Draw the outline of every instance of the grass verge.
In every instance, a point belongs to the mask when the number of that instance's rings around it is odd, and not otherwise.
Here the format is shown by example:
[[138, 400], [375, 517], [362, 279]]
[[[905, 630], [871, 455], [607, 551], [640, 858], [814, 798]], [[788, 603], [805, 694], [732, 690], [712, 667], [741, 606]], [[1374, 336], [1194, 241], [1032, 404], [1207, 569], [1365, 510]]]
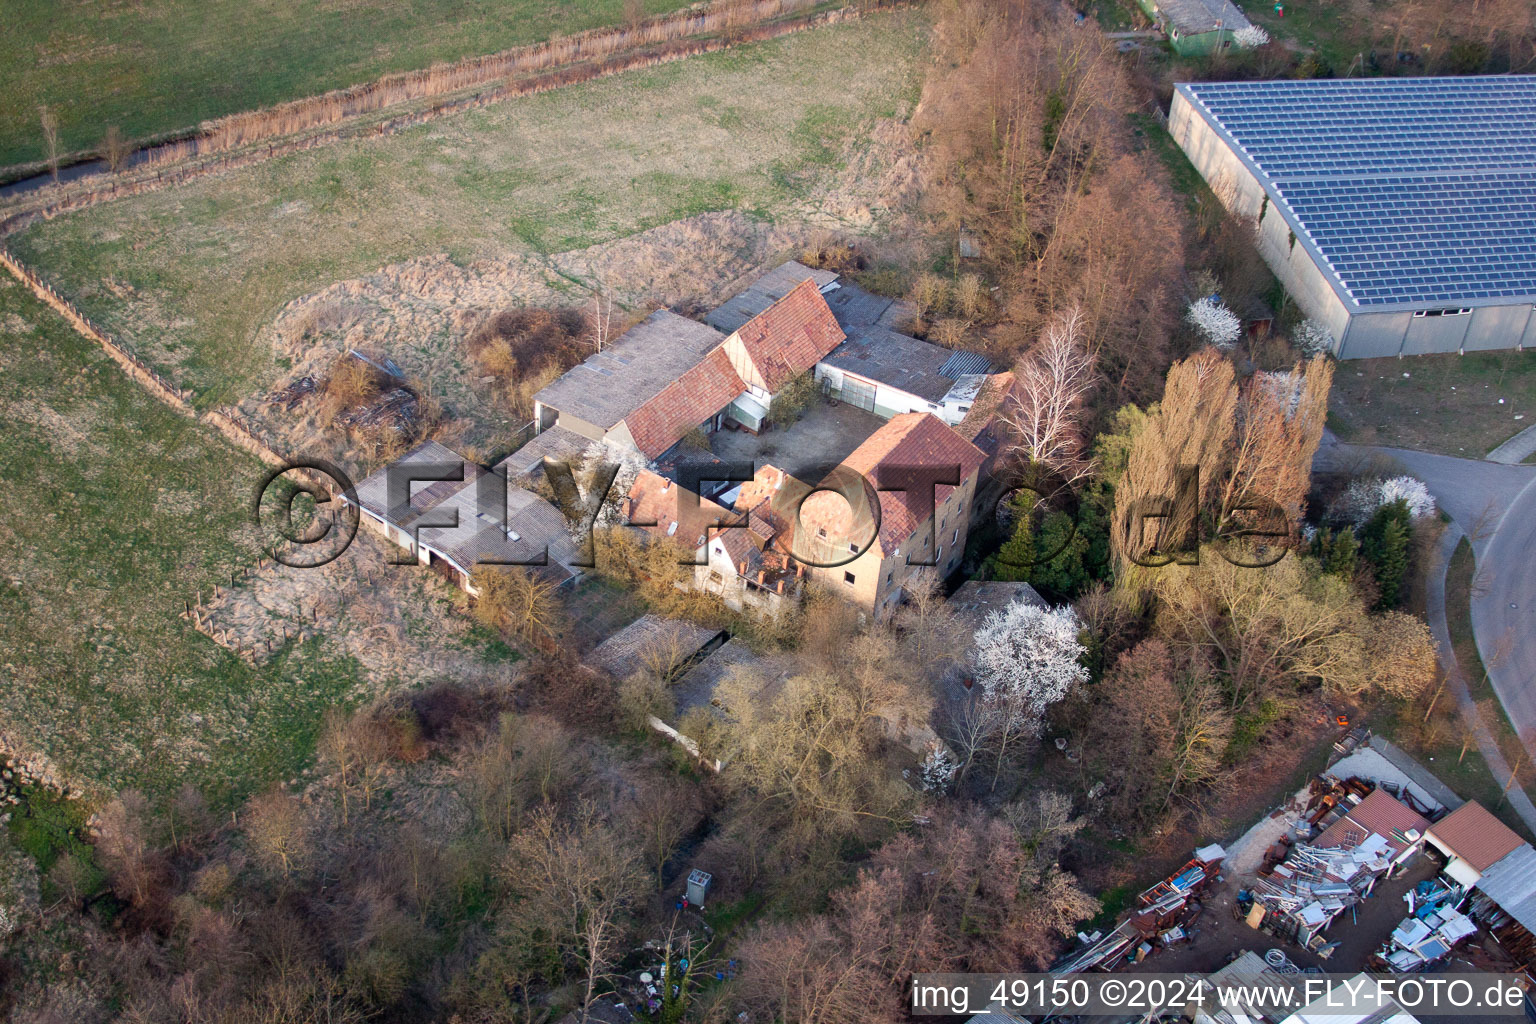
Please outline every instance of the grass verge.
[[[58, 118], [61, 149], [68, 152], [99, 147], [110, 125], [134, 139], [193, 129], [201, 121], [369, 81], [382, 75], [482, 55], [579, 31], [619, 24], [625, 13], [623, 0], [582, 0], [578, 3], [543, 0], [372, 0], [364, 6], [348, 0], [302, 3], [297, 0], [201, 0], [194, 8], [168, 0], [144, 0], [130, 4], [66, 4], [21, 0], [6, 6], [6, 31], [0, 44], [0, 92], [11, 100], [0, 111], [0, 166], [40, 160], [46, 155], [37, 107], [46, 103]], [[686, 7], [686, 0], [641, 0], [645, 13], [655, 14]]]
[[1509, 351], [1346, 361], [1338, 367], [1330, 397], [1330, 426], [1342, 439], [1352, 443], [1401, 447], [1479, 459], [1536, 420], [1536, 354]]

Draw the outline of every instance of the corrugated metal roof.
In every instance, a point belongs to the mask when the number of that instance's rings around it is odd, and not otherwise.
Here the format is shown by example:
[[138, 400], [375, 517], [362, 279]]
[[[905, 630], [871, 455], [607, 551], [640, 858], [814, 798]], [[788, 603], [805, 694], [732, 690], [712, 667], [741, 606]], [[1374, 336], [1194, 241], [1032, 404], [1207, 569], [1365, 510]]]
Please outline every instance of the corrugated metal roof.
[[593, 355], [538, 392], [534, 398], [543, 405], [609, 430], [697, 365], [724, 340], [724, 335], [707, 325], [662, 309], [654, 312], [603, 351]]
[[991, 368], [990, 360], [982, 354], [963, 350], [956, 350], [940, 368], [938, 373], [955, 381], [965, 375], [983, 375], [989, 372]]
[[1526, 843], [1509, 853], [1485, 871], [1475, 887], [1491, 899], [1511, 917], [1528, 930], [1536, 934], [1536, 850]]
[[1248, 18], [1229, 0], [1157, 0], [1156, 9], [1182, 34], [1188, 35], [1214, 31], [1218, 28], [1233, 32], [1250, 25]]

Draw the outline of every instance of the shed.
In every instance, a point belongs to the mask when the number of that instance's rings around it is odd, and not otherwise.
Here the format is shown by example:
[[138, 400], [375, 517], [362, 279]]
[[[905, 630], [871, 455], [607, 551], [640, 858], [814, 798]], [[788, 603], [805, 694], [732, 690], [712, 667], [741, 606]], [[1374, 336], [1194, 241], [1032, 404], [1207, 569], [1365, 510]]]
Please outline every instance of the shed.
[[1429, 827], [1426, 838], [1429, 844], [1448, 858], [1445, 874], [1464, 887], [1477, 885], [1484, 872], [1525, 843], [1520, 837], [1474, 800], [1465, 804]]
[[1251, 25], [1243, 13], [1229, 0], [1137, 0], [1144, 12], [1166, 32], [1171, 46], [1181, 56], [1201, 56], [1214, 53], [1232, 44], [1234, 33]]
[[1470, 909], [1472, 918], [1486, 927], [1505, 950], [1518, 959], [1528, 971], [1536, 966], [1536, 849], [1523, 843], [1487, 869], [1476, 884]]
[[618, 679], [623, 679], [641, 669], [652, 669], [675, 674], [695, 663], [701, 652], [711, 648], [724, 635], [722, 631], [683, 620], [669, 618], [655, 614], [646, 614], [599, 644], [587, 656], [585, 663]]

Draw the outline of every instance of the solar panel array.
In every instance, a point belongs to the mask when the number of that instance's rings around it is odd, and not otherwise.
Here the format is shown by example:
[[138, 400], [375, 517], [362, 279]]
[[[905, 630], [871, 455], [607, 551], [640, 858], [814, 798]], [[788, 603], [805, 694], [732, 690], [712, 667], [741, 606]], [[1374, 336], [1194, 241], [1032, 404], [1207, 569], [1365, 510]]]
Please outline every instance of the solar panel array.
[[1256, 168], [1271, 197], [1285, 208], [1348, 295], [1361, 306], [1450, 304], [1536, 296], [1536, 76], [1483, 76], [1463, 78], [1327, 80], [1187, 84], [1180, 89]]

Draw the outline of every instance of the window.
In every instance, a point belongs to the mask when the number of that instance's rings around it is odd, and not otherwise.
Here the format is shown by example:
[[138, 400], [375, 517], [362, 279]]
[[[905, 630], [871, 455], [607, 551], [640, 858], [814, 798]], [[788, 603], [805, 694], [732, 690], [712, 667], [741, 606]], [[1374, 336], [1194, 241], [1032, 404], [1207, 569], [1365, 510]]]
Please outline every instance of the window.
[[951, 543], [957, 543], [958, 539], [958, 528], [955, 528], [952, 534], [952, 539]]
[[887, 584], [893, 583], [893, 571], [888, 571], [886, 580]]
[[817, 533], [819, 537], [823, 538], [827, 537], [827, 532], [825, 528], [818, 528]]
[[944, 546], [940, 545], [937, 550], [935, 556], [935, 563], [942, 561]]
[[855, 574], [851, 572], [845, 571], [844, 576], [844, 583], [851, 586], [855, 584]]
[[709, 574], [711, 582], [718, 584], [723, 582], [723, 575], [718, 571], [712, 571]]
[[858, 548], [857, 544], [853, 543], [849, 543], [848, 548], [851, 553], [858, 553]]
[[1413, 313], [1414, 318], [1434, 318], [1446, 316], [1451, 316], [1468, 315], [1472, 313], [1472, 309], [1468, 308], [1453, 308], [1449, 309], [1419, 310]]

